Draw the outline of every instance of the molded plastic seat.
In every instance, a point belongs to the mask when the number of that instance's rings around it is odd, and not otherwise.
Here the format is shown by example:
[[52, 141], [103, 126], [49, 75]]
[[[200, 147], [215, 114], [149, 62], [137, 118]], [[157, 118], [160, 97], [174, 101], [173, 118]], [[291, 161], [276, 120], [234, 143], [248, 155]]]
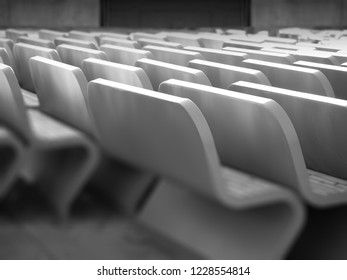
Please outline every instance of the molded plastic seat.
[[252, 69], [256, 69], [264, 73], [269, 80], [272, 86], [293, 90], [305, 92], [324, 96], [335, 97], [333, 89], [325, 75], [321, 71], [304, 67], [295, 66], [268, 62], [259, 60], [247, 59], [242, 62], [242, 66]]
[[183, 49], [183, 47], [181, 44], [177, 43], [160, 40], [156, 39], [141, 38], [136, 41], [143, 47], [147, 45], [157, 46], [166, 47], [177, 49]]
[[347, 204], [347, 177], [346, 168], [347, 150], [345, 146], [347, 136], [344, 121], [347, 116], [347, 101], [343, 100], [288, 90], [245, 82], [238, 82], [230, 86], [231, 90], [237, 91], [262, 97], [270, 98], [279, 103], [286, 112], [291, 120], [298, 135], [307, 167], [313, 170], [308, 170], [310, 177], [310, 188], [308, 192], [304, 193], [306, 199], [313, 204], [317, 206], [334, 206], [338, 204]]
[[44, 29], [40, 29], [38, 32], [38, 34], [39, 38], [47, 40], [54, 41], [55, 38], [60, 37], [66, 37], [67, 35], [66, 33], [57, 31], [55, 30]]
[[320, 71], [326, 76], [330, 83], [334, 91], [334, 94], [336, 98], [344, 99], [347, 100], [347, 93], [345, 87], [346, 80], [344, 79], [347, 79], [347, 69], [346, 67], [316, 63], [304, 61], [298, 61], [294, 63], [294, 65], [304, 67], [306, 67], [319, 70]]
[[58, 46], [64, 44], [71, 45], [79, 47], [91, 49], [95, 50], [99, 50], [98, 49], [97, 45], [93, 42], [81, 40], [71, 38], [63, 37], [57, 37], [53, 40], [57, 47]]
[[16, 43], [18, 38], [22, 36], [28, 36], [28, 33], [24, 31], [10, 28], [5, 30], [5, 34], [6, 38], [12, 39], [11, 40], [15, 43]]
[[57, 50], [61, 58], [61, 61], [67, 64], [69, 64], [81, 68], [82, 64], [82, 61], [87, 58], [94, 58], [108, 60], [106, 55], [103, 51], [90, 49], [64, 44], [57, 46]]
[[98, 35], [100, 42], [100, 46], [101, 44], [101, 39], [105, 37], [112, 38], [125, 39], [129, 39], [129, 35], [127, 34], [112, 32], [94, 32], [95, 35]]
[[298, 60], [303, 60], [312, 62], [328, 64], [333, 65], [338, 65], [340, 64], [337, 58], [334, 57], [331, 53], [311, 50], [308, 51], [304, 50], [300, 50], [294, 51], [282, 49], [274, 48], [264, 48], [263, 51], [271, 52], [273, 53], [277, 53], [288, 54], [295, 58], [296, 62]]
[[20, 42], [24, 43], [38, 46], [42, 47], [55, 49], [55, 45], [52, 41], [43, 39], [36, 38], [32, 38], [27, 36], [20, 36], [22, 37], [18, 37], [18, 42]]
[[135, 66], [136, 61], [143, 58], [153, 58], [153, 55], [148, 51], [138, 49], [128, 48], [119, 46], [115, 46], [106, 44], [100, 47], [101, 50], [105, 52], [107, 56], [110, 61], [122, 64], [130, 65], [131, 66]]
[[16, 74], [17, 74], [17, 69], [13, 53], [13, 41], [10, 39], [4, 38], [0, 38], [0, 47], [4, 48], [6, 50], [10, 60], [10, 65], [13, 69]]
[[39, 189], [41, 193], [53, 207], [56, 212], [62, 217], [66, 217], [73, 201], [79, 193], [92, 172], [95, 168], [99, 158], [98, 151], [94, 145], [84, 134], [61, 123], [39, 111], [34, 109], [25, 109], [24, 104], [19, 85], [12, 69], [8, 66], [0, 65], [2, 95], [0, 95], [1, 104], [4, 108], [1, 112], [1, 121], [18, 135], [21, 140], [26, 151], [26, 159], [22, 167], [22, 173], [25, 179], [35, 187]]
[[253, 50], [261, 50], [263, 47], [264, 46], [260, 43], [245, 42], [241, 41], [233, 40], [228, 39], [230, 40], [225, 40], [223, 44], [222, 48], [228, 47], [237, 48], [241, 48]]
[[136, 41], [129, 40], [125, 39], [113, 38], [108, 37], [104, 37], [100, 39], [100, 45], [103, 45], [107, 44], [111, 45], [124, 47], [131, 48], [139, 49], [140, 47], [139, 43]]
[[92, 42], [98, 46], [99, 44], [99, 40], [98, 36], [95, 35], [91, 33], [75, 30], [71, 30], [73, 31], [68, 32], [67, 37], [74, 39], [75, 39]]
[[143, 32], [134, 32], [129, 35], [131, 39], [136, 41], [143, 38], [149, 39], [160, 40], [165, 41], [167, 38], [168, 37], [164, 34], [154, 34]]
[[35, 91], [30, 72], [29, 67], [29, 59], [32, 57], [37, 55], [48, 58], [53, 60], [60, 61], [60, 57], [57, 51], [53, 49], [36, 46], [30, 44], [22, 43], [16, 43], [13, 48], [13, 52], [16, 63], [18, 65], [17, 72], [17, 77], [20, 84], [23, 89], [33, 92]]
[[12, 67], [10, 59], [8, 54], [5, 48], [1, 48], [0, 46], [0, 63], [7, 65]]
[[[88, 107], [87, 92], [87, 81], [81, 69], [77, 67], [39, 57], [35, 57], [30, 60], [30, 67], [36, 90], [38, 96], [41, 104], [41, 110], [61, 121], [83, 132], [96, 142], [98, 139]], [[116, 159], [110, 157], [102, 151], [101, 161], [96, 170], [92, 175], [90, 179], [94, 190], [109, 200], [122, 210], [129, 213], [133, 212], [139, 202], [153, 179], [153, 175], [144, 172], [128, 166]], [[61, 83], [62, 79], [66, 82]]]
[[208, 78], [213, 86], [226, 89], [233, 83], [240, 80], [249, 81], [258, 83], [262, 84], [271, 85], [267, 77], [260, 71], [246, 68], [219, 63], [202, 60], [193, 60], [189, 62], [188, 67], [200, 70], [205, 73]]
[[142, 68], [121, 64], [116, 63], [92, 58], [90, 58], [83, 61], [82, 65], [82, 69], [88, 81], [90, 81], [94, 79], [101, 78], [117, 82], [140, 87], [152, 90], [153, 89], [150, 81], [147, 75]]
[[155, 60], [157, 60], [165, 62], [179, 65], [183, 66], [187, 66], [189, 62], [190, 61], [194, 59], [203, 59], [203, 57], [199, 52], [193, 51], [183, 50], [170, 48], [155, 46], [148, 45], [143, 48], [143, 50], [146, 50], [151, 52]]
[[248, 54], [243, 53], [227, 51], [212, 49], [208, 48], [190, 47], [185, 47], [184, 49], [191, 51], [199, 52], [204, 58], [205, 59], [209, 61], [221, 63], [236, 66], [240, 65], [242, 61], [249, 58]]
[[151, 82], [154, 90], [157, 90], [160, 84], [164, 81], [172, 78], [209, 85], [211, 85], [210, 81], [204, 73], [200, 70], [168, 63], [163, 62], [149, 59], [141, 59], [136, 62], [135, 66], [141, 68], [145, 71]]
[[255, 59], [278, 63], [289, 64], [291, 64], [297, 60], [294, 57], [290, 55], [285, 53], [269, 52], [264, 51], [241, 48], [226, 47], [222, 49], [228, 51], [229, 51], [246, 53], [251, 59]]
[[188, 98], [194, 102], [202, 112], [208, 123], [215, 141], [217, 150], [222, 163], [227, 166], [241, 170], [280, 184], [295, 190], [308, 188], [308, 182], [305, 165], [300, 146], [295, 130], [288, 117], [281, 107], [275, 102], [269, 99], [257, 97], [227, 90], [176, 80], [168, 80], [160, 85], [159, 91], [168, 94]]
[[164, 177], [140, 209], [139, 220], [148, 227], [171, 239], [177, 244], [184, 246], [203, 258], [226, 259], [252, 259], [281, 258], [300, 229], [304, 217], [303, 209], [296, 197], [283, 188], [230, 168], [221, 167], [211, 133], [204, 117], [195, 104], [190, 100], [109, 81], [98, 79], [88, 83], [88, 97], [90, 106], [103, 146], [112, 154], [132, 164], [157, 173]]
[[184, 46], [191, 46], [200, 47], [202, 46], [201, 41], [198, 34], [191, 34], [180, 32], [168, 32], [164, 34], [166, 34], [167, 38], [168, 41], [182, 44]]

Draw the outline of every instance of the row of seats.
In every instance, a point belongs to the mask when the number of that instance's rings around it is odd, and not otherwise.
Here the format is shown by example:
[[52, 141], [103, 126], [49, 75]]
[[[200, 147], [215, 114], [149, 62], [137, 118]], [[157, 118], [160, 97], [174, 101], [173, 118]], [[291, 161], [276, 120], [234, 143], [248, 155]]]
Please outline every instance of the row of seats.
[[[9, 149], [17, 154], [8, 156], [13, 165], [6, 163], [2, 174], [1, 194], [4, 198], [16, 177], [22, 177], [41, 192], [61, 217], [66, 217], [72, 204], [88, 181], [95, 189], [128, 213], [134, 214], [141, 223], [206, 258], [253, 259], [282, 258], [295, 240], [305, 222], [305, 202], [314, 207], [331, 207], [347, 203], [347, 183], [345, 137], [343, 119], [346, 112], [347, 99], [343, 90], [344, 68], [343, 56], [334, 52], [301, 50], [296, 39], [258, 36], [160, 32], [156, 34], [137, 32], [131, 34], [71, 32], [65, 33], [47, 30], [38, 31], [38, 39], [21, 31], [9, 29], [0, 41], [2, 63], [0, 69], [0, 118], [4, 135], [1, 145], [5, 154]], [[279, 45], [286, 52], [276, 52]]]

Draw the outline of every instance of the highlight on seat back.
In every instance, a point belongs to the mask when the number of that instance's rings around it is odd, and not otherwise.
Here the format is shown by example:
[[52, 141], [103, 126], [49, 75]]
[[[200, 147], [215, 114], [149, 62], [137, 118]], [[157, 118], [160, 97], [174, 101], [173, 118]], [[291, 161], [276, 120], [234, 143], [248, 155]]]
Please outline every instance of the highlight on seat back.
[[206, 85], [211, 85], [211, 84], [207, 76], [200, 70], [168, 63], [163, 62], [150, 59], [141, 59], [136, 62], [135, 66], [142, 68], [148, 76], [153, 86], [154, 90], [157, 90], [160, 84], [164, 81], [172, 78], [191, 82], [200, 83]]
[[13, 50], [15, 61], [18, 66], [17, 72], [17, 76], [19, 83], [21, 87], [29, 91], [34, 91], [34, 87], [29, 68], [29, 59], [34, 56], [39, 56], [47, 58], [53, 60], [57, 61], [61, 61], [59, 56], [56, 50], [37, 46], [24, 43], [18, 43], [14, 45]]
[[295, 189], [307, 187], [308, 181], [305, 165], [299, 141], [293, 126], [287, 115], [279, 105], [272, 100], [207, 86], [176, 80], [168, 80], [160, 85], [159, 91], [173, 95], [191, 99], [199, 108], [204, 115], [210, 128], [215, 141], [219, 156], [223, 164]]
[[[176, 97], [136, 87], [101, 79], [97, 79], [88, 83], [88, 97], [92, 116], [101, 142], [106, 151], [113, 156], [132, 164], [156, 173], [161, 174], [194, 188], [203, 193], [213, 194], [213, 188], [219, 180], [216, 176], [218, 164], [218, 160], [213, 140], [202, 114], [190, 100]], [[200, 139], [199, 134], [205, 134], [204, 142]]]
[[57, 47], [58, 52], [61, 57], [62, 62], [78, 67], [81, 67], [82, 63], [83, 60], [89, 58], [95, 58], [99, 59], [108, 60], [106, 55], [103, 51], [80, 47], [66, 44], [62, 44]]
[[139, 87], [145, 88], [151, 90], [153, 89], [150, 81], [147, 75], [142, 68], [121, 64], [116, 63], [92, 58], [90, 58], [83, 61], [82, 65], [82, 69], [88, 81], [90, 81], [94, 79], [101, 78], [117, 82]]
[[77, 67], [37, 56], [29, 59], [30, 69], [36, 92], [40, 101], [41, 110], [70, 125], [90, 135], [94, 135], [94, 131], [91, 125], [87, 104], [86, 96], [87, 88], [87, 81], [81, 69]]

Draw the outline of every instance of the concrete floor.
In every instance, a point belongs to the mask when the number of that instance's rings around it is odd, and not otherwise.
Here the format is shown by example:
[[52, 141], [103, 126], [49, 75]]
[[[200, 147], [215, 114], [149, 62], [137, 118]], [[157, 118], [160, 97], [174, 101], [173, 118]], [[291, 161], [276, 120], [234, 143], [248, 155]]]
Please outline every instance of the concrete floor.
[[17, 188], [1, 203], [0, 216], [0, 259], [185, 259], [194, 257], [189, 253], [166, 240], [157, 236], [140, 225], [133, 219], [126, 217], [85, 193], [75, 204], [70, 218], [66, 222], [57, 221], [48, 206], [43, 204], [39, 196], [32, 191], [22, 186]]
[[[18, 184], [6, 198], [0, 202], [0, 259], [116, 259], [196, 259], [196, 255], [152, 232], [142, 226], [134, 219], [121, 214], [101, 200], [87, 193], [82, 194], [72, 209], [69, 219], [63, 222], [56, 219], [49, 206], [44, 204], [44, 200], [34, 191], [23, 184]], [[347, 259], [347, 205], [330, 209], [316, 209], [308, 207], [308, 216], [306, 226], [286, 258], [290, 259]]]

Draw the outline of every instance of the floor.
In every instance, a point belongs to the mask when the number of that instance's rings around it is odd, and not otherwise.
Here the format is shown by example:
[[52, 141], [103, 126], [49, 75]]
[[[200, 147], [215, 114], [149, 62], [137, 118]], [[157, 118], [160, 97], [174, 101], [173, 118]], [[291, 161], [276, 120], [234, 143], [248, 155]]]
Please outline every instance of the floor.
[[[48, 206], [44, 204], [39, 195], [23, 184], [18, 184], [0, 205], [0, 259], [169, 259], [186, 259], [197, 258], [192, 253], [159, 236], [140, 225], [134, 218], [126, 217], [102, 201], [97, 199], [87, 193], [82, 194], [75, 204], [69, 219], [65, 221], [57, 220]], [[301, 235], [289, 253], [287, 259], [347, 259], [347, 205], [330, 209], [319, 210], [307, 207], [308, 215], [307, 223]]]
[[38, 194], [28, 190], [23, 185], [18, 187], [1, 203], [0, 216], [0, 259], [187, 259], [192, 258], [191, 254], [164, 239], [157, 236], [140, 225], [132, 218], [126, 217], [102, 202], [94, 199], [89, 194], [83, 194], [74, 206], [71, 216], [67, 221], [60, 221], [55, 218], [48, 206], [43, 204]]

